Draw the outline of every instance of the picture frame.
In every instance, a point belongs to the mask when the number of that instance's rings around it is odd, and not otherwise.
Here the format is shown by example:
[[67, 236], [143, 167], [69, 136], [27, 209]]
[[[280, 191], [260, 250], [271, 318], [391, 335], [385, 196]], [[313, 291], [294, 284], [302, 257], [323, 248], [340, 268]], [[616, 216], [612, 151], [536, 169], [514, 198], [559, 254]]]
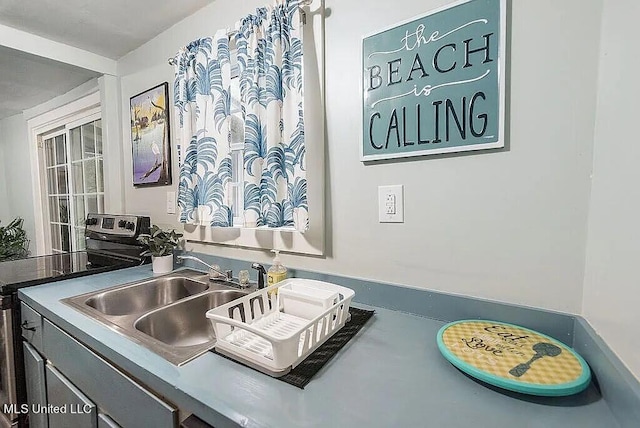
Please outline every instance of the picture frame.
[[361, 55], [361, 104], [360, 161], [365, 162], [490, 149], [505, 148], [506, 58], [506, 0], [460, 0], [369, 34], [363, 37]]
[[130, 106], [132, 157], [133, 187], [163, 186], [172, 184], [171, 163], [168, 81], [130, 97]]

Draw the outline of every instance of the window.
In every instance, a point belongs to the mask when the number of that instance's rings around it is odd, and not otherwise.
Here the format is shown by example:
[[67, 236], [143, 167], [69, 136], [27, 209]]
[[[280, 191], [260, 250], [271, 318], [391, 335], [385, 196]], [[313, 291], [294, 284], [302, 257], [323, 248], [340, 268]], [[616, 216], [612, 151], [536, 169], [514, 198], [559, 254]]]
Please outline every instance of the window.
[[104, 191], [102, 138], [101, 119], [94, 117], [88, 117], [79, 122], [70, 124], [41, 136], [42, 145], [44, 150], [44, 178], [46, 182], [46, 205], [45, 222], [49, 222], [44, 232], [49, 232], [50, 242], [50, 252], [56, 253], [85, 250], [84, 221], [88, 213], [104, 213]]
[[[278, 249], [282, 251], [303, 254], [324, 255], [325, 233], [324, 227], [325, 210], [324, 191], [326, 182], [324, 178], [325, 168], [324, 75], [324, 25], [322, 12], [307, 15], [307, 24], [304, 28], [305, 47], [304, 62], [304, 130], [306, 150], [307, 194], [308, 206], [313, 208], [308, 214], [308, 230], [302, 232], [293, 227], [248, 226], [254, 222], [247, 212], [241, 218], [247, 198], [243, 193], [250, 178], [245, 175], [242, 148], [233, 142], [247, 140], [240, 132], [238, 141], [232, 131], [230, 139], [231, 143], [232, 176], [226, 194], [233, 219], [233, 227], [208, 227], [209, 218], [204, 219], [194, 216], [195, 225], [187, 221], [184, 226], [184, 237], [191, 243], [193, 250], [208, 252], [210, 243], [238, 247], [260, 249]], [[187, 101], [187, 74], [178, 74], [179, 91], [173, 95], [182, 102], [176, 105], [178, 119]], [[237, 86], [233, 77], [234, 46], [231, 42], [229, 48], [231, 55], [232, 68], [231, 91], [231, 114], [234, 110], [234, 91]], [[181, 160], [185, 159], [189, 140], [183, 139]], [[179, 55], [173, 59], [178, 61], [183, 57]], [[232, 130], [235, 124], [230, 123]]]
[[239, 69], [237, 58], [237, 49], [233, 48], [230, 53], [231, 65], [231, 76], [230, 97], [231, 103], [230, 110], [231, 116], [229, 126], [229, 134], [231, 149], [232, 168], [231, 189], [231, 205], [233, 216], [233, 225], [237, 227], [242, 227], [243, 223], [244, 195], [244, 124], [240, 100]]

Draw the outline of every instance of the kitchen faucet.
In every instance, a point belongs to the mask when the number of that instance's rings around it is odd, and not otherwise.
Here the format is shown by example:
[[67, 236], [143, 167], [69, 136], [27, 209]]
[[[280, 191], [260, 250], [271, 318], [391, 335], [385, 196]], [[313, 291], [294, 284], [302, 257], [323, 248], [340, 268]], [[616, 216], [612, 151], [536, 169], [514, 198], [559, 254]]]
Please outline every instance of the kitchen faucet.
[[[197, 257], [189, 255], [178, 255], [176, 258], [177, 263], [180, 264], [185, 260], [192, 260], [200, 263], [206, 266], [209, 271], [209, 279], [213, 281], [216, 280], [221, 280], [225, 281], [231, 285], [241, 288], [245, 288], [251, 286], [248, 284], [243, 284], [240, 282], [236, 283], [233, 279], [233, 274], [232, 270], [227, 270], [223, 272], [217, 265], [210, 265]], [[261, 264], [253, 263], [251, 267], [258, 271], [257, 285], [257, 289], [261, 289], [265, 288], [265, 282], [266, 270]]]
[[228, 270], [224, 272], [220, 270], [218, 266], [211, 265], [198, 258], [194, 256], [184, 255], [178, 255], [176, 258], [178, 264], [180, 264], [185, 260], [192, 260], [200, 263], [206, 266], [209, 270], [209, 276], [210, 280], [217, 280], [221, 279], [226, 280], [232, 280], [232, 271]]
[[258, 263], [253, 263], [251, 267], [256, 270], [258, 271], [257, 286], [258, 289], [262, 289], [265, 288], [265, 277], [267, 273], [266, 272], [265, 267]]

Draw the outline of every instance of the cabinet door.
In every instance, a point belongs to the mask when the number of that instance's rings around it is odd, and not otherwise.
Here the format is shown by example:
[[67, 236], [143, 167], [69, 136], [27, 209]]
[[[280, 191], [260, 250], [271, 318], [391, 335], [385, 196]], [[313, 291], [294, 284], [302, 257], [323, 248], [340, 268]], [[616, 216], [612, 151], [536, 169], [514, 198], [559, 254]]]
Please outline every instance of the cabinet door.
[[103, 413], [99, 413], [98, 416], [98, 428], [122, 428], [116, 422], [107, 415]]
[[43, 345], [47, 359], [56, 367], [75, 385], [88, 395], [121, 426], [133, 427], [176, 428], [178, 412], [175, 407], [166, 403], [120, 370], [73, 338], [45, 318], [43, 324]]
[[35, 428], [48, 428], [48, 423], [47, 413], [38, 410], [46, 408], [47, 403], [45, 375], [45, 361], [31, 345], [26, 342], [23, 342], [25, 372], [26, 382], [27, 402], [29, 406], [29, 426]]
[[51, 365], [47, 363], [46, 368], [47, 395], [50, 412], [48, 416], [50, 428], [67, 428], [72, 427], [97, 428], [97, 409], [94, 403], [92, 402], [55, 368]]

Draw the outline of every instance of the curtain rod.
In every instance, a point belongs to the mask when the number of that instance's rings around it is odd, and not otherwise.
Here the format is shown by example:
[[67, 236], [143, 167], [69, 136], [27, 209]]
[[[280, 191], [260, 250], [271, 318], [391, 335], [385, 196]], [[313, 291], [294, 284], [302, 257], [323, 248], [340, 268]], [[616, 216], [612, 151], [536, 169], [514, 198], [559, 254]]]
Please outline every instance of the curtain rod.
[[[313, 0], [303, 0], [299, 3], [303, 6], [309, 6], [315, 1]], [[172, 66], [175, 65], [175, 57], [172, 57], [168, 59], [168, 64]], [[306, 25], [306, 14], [302, 10], [303, 16], [303, 24]], [[230, 36], [238, 32], [235, 30], [230, 32]]]

